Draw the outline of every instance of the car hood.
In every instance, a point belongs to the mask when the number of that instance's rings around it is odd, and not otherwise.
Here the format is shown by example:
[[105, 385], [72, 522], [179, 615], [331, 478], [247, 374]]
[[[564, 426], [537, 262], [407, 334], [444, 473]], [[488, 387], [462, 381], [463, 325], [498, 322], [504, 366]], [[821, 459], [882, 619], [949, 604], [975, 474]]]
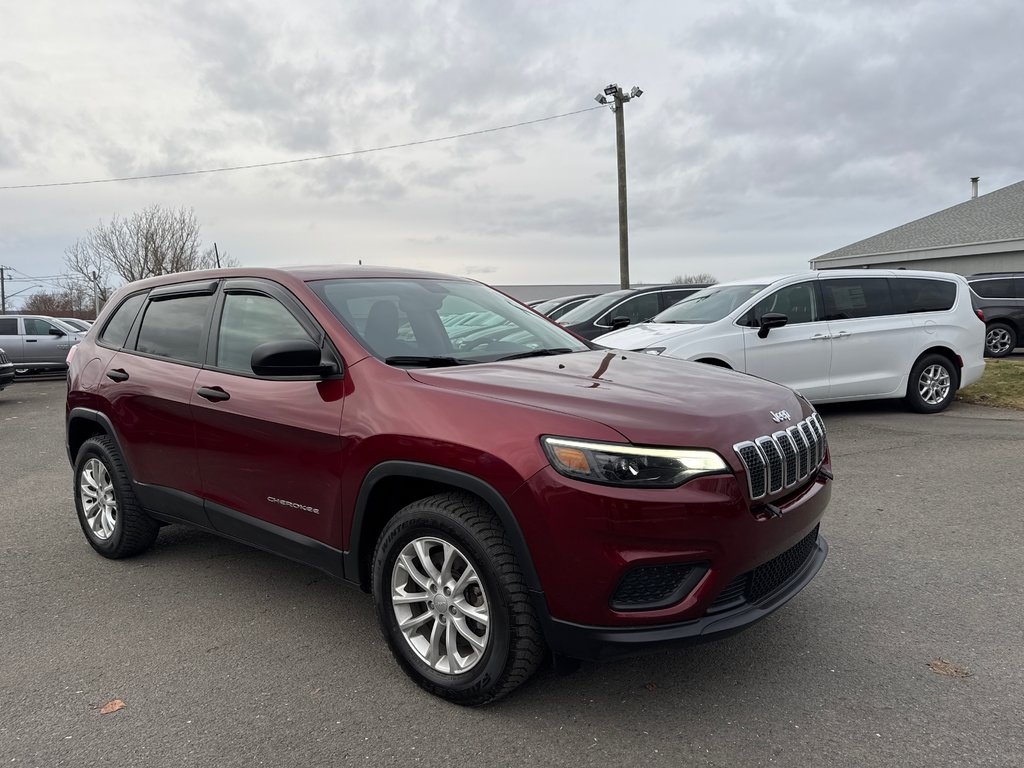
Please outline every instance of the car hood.
[[758, 378], [708, 365], [636, 353], [599, 350], [557, 356], [435, 369], [412, 369], [408, 374], [421, 383], [577, 416], [606, 425], [636, 444], [718, 448], [723, 454], [737, 442], [773, 432], [787, 425], [774, 422], [772, 412], [787, 411], [795, 423], [812, 409], [790, 389]]
[[677, 338], [691, 334], [707, 326], [700, 324], [642, 323], [605, 334], [594, 340], [598, 343], [622, 349], [637, 350], [654, 346], [670, 337]]

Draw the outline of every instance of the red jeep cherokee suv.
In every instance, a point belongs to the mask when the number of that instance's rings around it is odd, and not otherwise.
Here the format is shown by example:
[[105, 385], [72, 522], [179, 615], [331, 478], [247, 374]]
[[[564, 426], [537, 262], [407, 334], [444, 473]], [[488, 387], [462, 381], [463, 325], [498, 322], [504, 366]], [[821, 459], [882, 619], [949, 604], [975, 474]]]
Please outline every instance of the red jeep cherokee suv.
[[162, 523], [186, 523], [321, 569], [373, 593], [381, 628], [398, 662], [419, 685], [456, 703], [480, 704], [506, 694], [528, 678], [549, 651], [561, 658], [595, 659], [728, 634], [762, 618], [797, 594], [822, 566], [828, 547], [817, 530], [830, 494], [830, 461], [822, 421], [806, 401], [782, 386], [715, 367], [601, 348], [581, 340], [516, 301], [478, 282], [429, 273], [365, 267], [319, 267], [286, 269], [236, 269], [169, 275], [130, 284], [118, 291], [70, 360], [66, 437], [79, 522], [92, 548], [110, 559], [138, 554], [152, 545]]

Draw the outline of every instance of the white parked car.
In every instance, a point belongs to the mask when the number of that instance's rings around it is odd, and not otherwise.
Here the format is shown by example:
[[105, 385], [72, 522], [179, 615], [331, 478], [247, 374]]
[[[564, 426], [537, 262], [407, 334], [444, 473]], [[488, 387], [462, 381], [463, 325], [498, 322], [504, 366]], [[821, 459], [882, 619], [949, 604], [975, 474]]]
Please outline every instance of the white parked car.
[[654, 317], [652, 321], [605, 334], [595, 340], [600, 345], [709, 363], [749, 373], [790, 386], [815, 403], [905, 397], [910, 408], [922, 412], [940, 412], [952, 401], [957, 390], [976, 381], [984, 371], [985, 326], [973, 308], [966, 279], [949, 273], [901, 270], [860, 269], [819, 271], [718, 284], [690, 296]]

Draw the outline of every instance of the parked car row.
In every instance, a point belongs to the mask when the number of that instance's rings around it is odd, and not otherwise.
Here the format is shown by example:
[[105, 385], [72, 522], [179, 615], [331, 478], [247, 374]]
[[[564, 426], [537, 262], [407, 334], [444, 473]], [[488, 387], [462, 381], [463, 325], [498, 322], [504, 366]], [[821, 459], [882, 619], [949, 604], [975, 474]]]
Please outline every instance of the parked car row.
[[19, 374], [55, 370], [65, 370], [67, 366], [66, 360], [70, 349], [81, 341], [86, 332], [53, 317], [30, 315], [0, 315], [0, 346]]
[[870, 399], [905, 398], [909, 406], [920, 413], [945, 410], [959, 389], [976, 381], [984, 372], [985, 325], [972, 303], [972, 292], [965, 277], [947, 273], [874, 269], [870, 270], [829, 270], [718, 284], [691, 295], [648, 321], [596, 337], [596, 343], [604, 346], [696, 361], [749, 373], [792, 387], [814, 403]]

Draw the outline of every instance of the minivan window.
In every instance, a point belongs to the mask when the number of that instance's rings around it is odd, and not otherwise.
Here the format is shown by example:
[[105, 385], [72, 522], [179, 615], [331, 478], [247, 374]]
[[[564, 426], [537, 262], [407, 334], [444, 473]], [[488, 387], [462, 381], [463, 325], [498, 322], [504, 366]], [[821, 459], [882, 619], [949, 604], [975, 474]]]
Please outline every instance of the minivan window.
[[18, 325], [17, 318], [0, 318], [0, 336], [13, 336], [18, 335]]
[[214, 300], [214, 295], [190, 295], [173, 297], [150, 302], [145, 311], [136, 346], [136, 351], [189, 363], [200, 363], [204, 352], [200, 348], [208, 313]]
[[767, 285], [745, 284], [737, 285], [714, 286], [702, 290], [687, 297], [665, 310], [654, 318], [652, 322], [663, 323], [706, 324], [722, 320], [741, 305], [764, 289]]
[[977, 295], [984, 298], [1010, 298], [1014, 297], [1014, 291], [1011, 277], [1004, 278], [984, 279], [971, 282], [971, 286]]
[[751, 309], [745, 324], [754, 327], [760, 326], [762, 316], [768, 313], [779, 313], [787, 316], [789, 325], [820, 321], [822, 317], [815, 281], [811, 280], [786, 286], [762, 299]]
[[297, 319], [277, 300], [265, 295], [229, 293], [225, 296], [220, 325], [216, 355], [216, 367], [252, 375], [251, 360], [252, 354], [256, 347], [266, 342], [294, 339], [311, 340]]
[[658, 293], [646, 293], [630, 298], [618, 306], [614, 307], [597, 321], [597, 325], [611, 326], [614, 319], [618, 317], [627, 317], [632, 324], [647, 320], [657, 315], [660, 309]]
[[840, 278], [838, 279], [821, 279], [821, 283], [827, 320], [831, 321], [889, 315], [894, 314], [893, 304], [889, 287], [889, 281], [885, 278]]
[[897, 311], [912, 313], [946, 311], [950, 310], [955, 302], [957, 291], [956, 284], [950, 281], [924, 278], [896, 278], [889, 281]]
[[123, 347], [137, 315], [145, 300], [147, 293], [137, 293], [124, 300], [111, 317], [99, 337], [100, 342], [119, 348]]

